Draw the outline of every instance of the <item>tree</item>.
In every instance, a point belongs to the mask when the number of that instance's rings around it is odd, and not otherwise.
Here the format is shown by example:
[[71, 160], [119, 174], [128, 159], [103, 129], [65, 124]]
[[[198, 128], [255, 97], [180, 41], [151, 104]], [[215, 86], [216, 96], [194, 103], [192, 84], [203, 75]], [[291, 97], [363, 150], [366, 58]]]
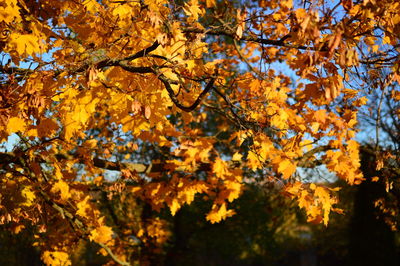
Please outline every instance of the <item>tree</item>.
[[339, 212], [335, 190], [303, 178], [301, 169], [322, 165], [350, 185], [362, 183], [363, 177], [359, 169], [359, 143], [355, 140], [358, 112], [366, 103], [368, 93], [380, 90], [375, 87], [364, 89], [355, 85], [360, 80], [359, 69], [365, 69], [368, 73], [385, 71], [382, 82], [395, 88], [391, 98], [398, 102], [399, 65], [400, 3], [394, 0], [370, 1], [264, 1], [181, 1], [147, 0], [142, 1], [88, 0], [41, 1], [25, 0], [1, 1], [0, 10], [1, 40], [0, 141], [19, 141], [10, 149], [4, 148], [1, 153], [1, 222], [9, 224], [15, 234], [29, 225], [46, 264], [69, 264], [68, 255], [81, 238], [100, 244], [100, 252], [121, 265], [151, 261], [149, 250], [157, 250], [168, 238], [168, 225], [162, 216], [176, 213], [183, 205], [192, 203], [196, 197], [205, 197], [211, 204], [205, 218], [213, 224], [235, 214], [229, 205], [241, 195], [244, 183], [275, 182], [304, 209], [309, 221], [328, 224], [330, 212]]
[[354, 204], [354, 211], [352, 221], [350, 236], [350, 246], [349, 250], [351, 261], [350, 265], [380, 264], [391, 265], [398, 265], [396, 255], [394, 234], [384, 219], [376, 219], [378, 209], [374, 208], [374, 203], [380, 198], [384, 197], [385, 193], [385, 187], [383, 182], [374, 182], [370, 180], [377, 175], [376, 165], [377, 161], [375, 157], [363, 151], [361, 163], [363, 170], [364, 176], [369, 179], [360, 185], [356, 194]]

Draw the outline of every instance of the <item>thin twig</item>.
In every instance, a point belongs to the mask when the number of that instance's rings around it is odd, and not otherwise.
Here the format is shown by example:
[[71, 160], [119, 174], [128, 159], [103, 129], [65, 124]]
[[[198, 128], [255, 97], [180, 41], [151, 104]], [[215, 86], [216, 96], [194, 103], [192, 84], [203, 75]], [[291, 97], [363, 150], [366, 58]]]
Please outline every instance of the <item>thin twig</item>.
[[132, 265], [131, 264], [127, 262], [121, 260], [113, 253], [109, 247], [102, 243], [98, 243], [110, 256], [114, 261], [121, 265], [128, 266]]

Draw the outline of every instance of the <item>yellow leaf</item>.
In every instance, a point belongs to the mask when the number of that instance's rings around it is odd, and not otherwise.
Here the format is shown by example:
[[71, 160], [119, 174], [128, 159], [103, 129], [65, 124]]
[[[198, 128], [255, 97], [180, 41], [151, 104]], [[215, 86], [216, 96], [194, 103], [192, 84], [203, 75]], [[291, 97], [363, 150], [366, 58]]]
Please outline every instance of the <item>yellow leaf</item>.
[[296, 8], [295, 14], [297, 19], [300, 19], [298, 20], [305, 18], [307, 15], [307, 11], [305, 9], [301, 8], [297, 9]]
[[391, 42], [391, 40], [389, 36], [385, 35], [383, 39], [383, 44], [390, 44]]
[[314, 112], [314, 117], [316, 122], [323, 124], [326, 122], [327, 114], [325, 109], [320, 109], [322, 110], [318, 110]]
[[291, 160], [287, 159], [283, 159], [278, 165], [278, 172], [282, 173], [283, 177], [285, 178], [289, 178], [296, 170], [296, 165], [291, 162]]
[[40, 53], [41, 51], [40, 46], [41, 40], [36, 36], [32, 34], [24, 34], [12, 33], [10, 36], [10, 40], [7, 45], [7, 50], [10, 50], [15, 52], [20, 56], [33, 55], [36, 53]]
[[147, 235], [156, 240], [157, 243], [160, 244], [165, 243], [166, 240], [168, 240], [170, 233], [166, 227], [166, 222], [163, 220], [157, 217], [157, 218], [150, 220], [146, 228], [146, 231]]
[[332, 205], [336, 203], [336, 199], [331, 196], [328, 190], [323, 187], [316, 187], [315, 189], [314, 196], [317, 197], [318, 200], [322, 206], [323, 212], [323, 221], [325, 225], [327, 225], [329, 220], [329, 215], [332, 208]]
[[[88, 147], [89, 148], [93, 149], [97, 147], [97, 145], [98, 141], [95, 139], [92, 139], [85, 141], [84, 145]], [[126, 159], [130, 159], [128, 158], [130, 157], [126, 158]]]
[[10, 134], [18, 132], [22, 132], [25, 131], [26, 127], [26, 124], [24, 120], [18, 117], [11, 117], [13, 118], [9, 119], [7, 126], [7, 133]]
[[229, 181], [226, 181], [225, 184], [228, 189], [227, 198], [229, 202], [231, 202], [239, 197], [241, 190], [242, 186], [241, 183]]
[[213, 165], [213, 171], [218, 178], [224, 178], [228, 170], [227, 171], [227, 166], [226, 162], [219, 158], [216, 158], [216, 159]]
[[28, 206], [26, 207], [32, 206], [36, 197], [34, 192], [31, 190], [31, 186], [25, 186], [23, 190], [21, 192], [22, 196], [27, 200], [21, 205]]
[[282, 0], [281, 2], [280, 0], [280, 5], [284, 8], [288, 9], [292, 8], [293, 4], [292, 0]]
[[253, 171], [262, 167], [260, 160], [257, 155], [257, 154], [250, 150], [247, 156], [248, 163], [250, 167]]
[[344, 210], [339, 208], [332, 208], [331, 210], [339, 214], [344, 214]]
[[301, 190], [301, 192], [297, 194], [298, 198], [298, 206], [301, 208], [305, 208], [307, 211], [307, 216], [308, 214], [308, 209], [310, 206], [309, 194], [307, 190]]
[[381, 170], [384, 166], [384, 161], [382, 159], [378, 159], [376, 162], [376, 169], [377, 171]]
[[29, 129], [29, 130], [25, 132], [25, 135], [29, 137], [38, 137], [38, 134], [37, 129], [33, 128], [34, 129]]
[[373, 176], [375, 177], [372, 177], [371, 181], [372, 179], [372, 182], [378, 182], [379, 181], [379, 177], [377, 176]]
[[171, 203], [170, 205], [169, 203], [169, 206], [171, 213], [173, 216], [175, 215], [177, 210], [179, 210], [180, 206], [180, 205], [177, 199], [173, 199]]
[[198, 20], [200, 14], [201, 16], [203, 12], [199, 7], [198, 2], [197, 0], [191, 0], [190, 2], [185, 4], [184, 12], [185, 12], [188, 17], [189, 15], [189, 21], [193, 22]]
[[52, 189], [50, 190], [54, 193], [56, 193], [60, 192], [61, 200], [65, 201], [69, 199], [71, 196], [69, 189], [69, 187], [67, 183], [62, 180], [58, 180], [58, 182], [54, 184]]
[[89, 201], [90, 197], [88, 196], [86, 196], [84, 200], [83, 200], [78, 203], [77, 204], [77, 209], [76, 214], [83, 217], [88, 218], [89, 218], [87, 211], [87, 209], [90, 209]]
[[285, 187], [285, 191], [289, 193], [293, 196], [297, 195], [301, 190], [302, 188], [302, 183], [297, 181], [298, 182], [292, 183], [294, 184], [289, 184]]
[[236, 213], [232, 210], [228, 210], [226, 209], [226, 205], [224, 202], [219, 208], [215, 203], [212, 209], [206, 217], [206, 219], [212, 223], [216, 223], [221, 221], [222, 220], [235, 214]]
[[313, 133], [317, 133], [319, 129], [320, 125], [318, 122], [312, 122], [311, 125], [311, 129]]
[[241, 161], [242, 158], [242, 154], [241, 154], [237, 152], [233, 155], [232, 160], [233, 161]]
[[243, 27], [244, 26], [240, 25], [237, 27], [236, 34], [236, 38], [239, 39], [242, 37], [243, 33]]
[[9, 0], [5, 1], [2, 1], [2, 3], [0, 6], [0, 22], [5, 22], [5, 24], [9, 24], [13, 22], [19, 22], [21, 19], [20, 13], [19, 11], [20, 9], [17, 3], [17, 0]]
[[196, 67], [196, 60], [187, 60], [186, 63], [188, 70], [191, 71]]
[[98, 227], [91, 231], [90, 234], [89, 239], [92, 241], [99, 243], [106, 244], [112, 240], [113, 231], [112, 231], [111, 227], [105, 226], [104, 225], [99, 227]]
[[144, 115], [146, 119], [149, 119], [151, 114], [151, 108], [148, 106], [146, 106], [144, 110]]
[[71, 265], [71, 262], [67, 253], [66, 252], [58, 251], [52, 251], [54, 252], [49, 251], [45, 251], [42, 256], [42, 258], [44, 262], [46, 265], [55, 266], [61, 265], [66, 266]]
[[86, 10], [92, 13], [94, 13], [98, 12], [101, 6], [100, 5], [96, 0], [87, 0], [83, 2], [83, 4]]
[[13, 231], [13, 233], [18, 234], [24, 229], [25, 229], [25, 226], [23, 225], [18, 225], [12, 229]]
[[207, 8], [211, 8], [215, 6], [216, 4], [216, 0], [206, 0], [206, 6]]
[[131, 6], [127, 4], [121, 4], [114, 8], [112, 12], [112, 13], [114, 16], [125, 17], [131, 14], [132, 14], [133, 11]]

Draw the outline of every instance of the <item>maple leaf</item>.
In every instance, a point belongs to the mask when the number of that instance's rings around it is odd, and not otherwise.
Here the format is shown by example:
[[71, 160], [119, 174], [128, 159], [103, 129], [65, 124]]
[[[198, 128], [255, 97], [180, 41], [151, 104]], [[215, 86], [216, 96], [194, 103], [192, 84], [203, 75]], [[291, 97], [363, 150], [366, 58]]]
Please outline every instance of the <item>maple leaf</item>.
[[226, 174], [228, 171], [228, 167], [226, 162], [219, 158], [217, 158], [214, 163], [213, 166], [213, 171], [217, 177], [223, 179]]
[[9, 1], [2, 3], [2, 5], [0, 7], [0, 22], [4, 22], [7, 24], [9, 24], [15, 21], [17, 22], [21, 21], [20, 8], [17, 3], [17, 0], [9, 0]]
[[71, 196], [70, 190], [68, 184], [62, 180], [58, 180], [53, 186], [52, 188], [52, 192], [55, 193], [56, 193], [60, 192], [61, 200], [65, 201], [69, 199]]
[[110, 227], [103, 225], [99, 227], [97, 227], [90, 232], [89, 239], [92, 241], [99, 243], [106, 244], [113, 240], [112, 239], [113, 232], [111, 228], [112, 227]]
[[227, 189], [226, 198], [227, 198], [229, 202], [231, 202], [238, 198], [239, 198], [241, 192], [242, 186], [242, 184], [236, 181], [230, 181], [228, 180], [224, 182], [224, 186], [225, 185]]
[[7, 133], [10, 134], [18, 132], [24, 132], [27, 126], [24, 120], [18, 117], [13, 117], [9, 119], [7, 126]]
[[171, 213], [174, 216], [176, 213], [178, 209], [179, 211], [180, 206], [181, 207], [177, 199], [172, 199], [171, 203], [169, 205]]
[[314, 114], [315, 120], [319, 123], [324, 124], [326, 121], [327, 117], [326, 110], [324, 109], [320, 109], [322, 110], [315, 111]]
[[48, 118], [43, 118], [45, 119], [42, 119], [37, 127], [37, 132], [39, 137], [52, 136], [56, 133], [59, 128], [57, 122], [52, 119]]
[[96, 1], [94, 0], [86, 0], [82, 2], [84, 3], [83, 4], [87, 11], [94, 13], [98, 12], [100, 7], [102, 6]]
[[285, 191], [289, 193], [294, 196], [295, 195], [297, 195], [302, 187], [302, 183], [300, 182], [296, 182], [294, 183], [290, 183], [285, 187]]
[[293, 4], [292, 0], [283, 0], [285, 1], [280, 1], [280, 5], [284, 8], [288, 9], [292, 8]]
[[42, 258], [45, 264], [50, 266], [51, 265], [67, 265], [65, 266], [71, 265], [71, 261], [69, 260], [69, 256], [66, 252], [60, 251], [46, 251], [42, 254]]
[[[156, 212], [168, 207], [173, 215], [185, 204], [196, 204], [195, 197], [200, 194], [214, 204], [205, 218], [214, 224], [234, 214], [227, 204], [236, 200], [250, 183], [257, 187], [260, 173], [285, 186], [285, 195], [297, 200], [297, 204], [305, 211], [308, 221], [327, 224], [331, 212], [342, 212], [336, 208], [335, 188], [328, 188], [319, 183], [310, 184], [304, 181], [291, 183], [298, 167], [313, 167], [322, 164], [337, 177], [352, 185], [363, 181], [359, 143], [354, 140], [365, 110], [371, 112], [370, 117], [380, 117], [377, 128], [390, 120], [391, 124], [380, 129], [397, 127], [397, 107], [400, 96], [396, 86], [400, 79], [396, 58], [400, 18], [398, 11], [400, 4], [393, 0], [367, 1], [358, 4], [343, 0], [335, 7], [318, 0], [311, 7], [294, 5], [292, 0], [254, 2], [248, 17], [245, 1], [190, 0], [169, 2], [165, 0], [123, 1], [32, 1], [10, 0], [0, 2], [0, 44], [4, 58], [1, 65], [0, 120], [0, 139], [12, 141], [16, 133], [20, 142], [6, 145], [7, 151], [0, 152], [3, 168], [4, 189], [1, 193], [5, 212], [0, 221], [16, 223], [11, 228], [17, 233], [25, 225], [42, 234], [36, 244], [46, 251], [41, 258], [48, 264], [68, 264], [68, 255], [79, 238], [109, 245], [99, 251], [120, 264], [134, 264], [144, 260], [137, 251], [151, 246], [163, 254], [163, 245], [172, 232], [167, 220], [161, 220]], [[394, 157], [375, 156], [376, 169], [380, 169], [379, 180], [385, 180], [389, 194], [396, 184], [387, 174]], [[106, 226], [100, 216], [104, 212], [113, 216], [113, 228]], [[383, 135], [374, 154], [385, 150]], [[131, 237], [136, 231], [140, 244], [131, 245]], [[364, 75], [350, 75], [360, 68], [365, 68]], [[382, 107], [371, 106], [382, 98]], [[41, 218], [44, 210], [51, 221]], [[336, 14], [341, 9], [332, 24], [332, 14]], [[108, 170], [120, 172], [109, 176]], [[390, 131], [387, 136], [397, 135]]]
[[223, 204], [219, 206], [214, 204], [211, 211], [207, 214], [206, 219], [212, 223], [216, 223], [221, 221], [222, 220], [234, 215], [236, 213], [232, 210], [228, 210], [226, 209], [226, 205], [224, 202]]
[[235, 35], [237, 36], [234, 36], [238, 39], [242, 38], [243, 32], [245, 28], [245, 20], [247, 13], [246, 11], [238, 10], [236, 17], [237, 17], [238, 24]]
[[319, 200], [323, 210], [323, 221], [325, 225], [327, 225], [329, 220], [329, 214], [332, 209], [332, 205], [336, 203], [336, 199], [332, 197], [327, 189], [322, 187], [316, 187], [315, 190], [314, 194]]
[[36, 196], [34, 192], [30, 186], [25, 186], [21, 192], [22, 196], [27, 200], [23, 203], [24, 206], [28, 206], [28, 207], [33, 205], [35, 200]]
[[296, 165], [291, 162], [292, 161], [288, 159], [284, 159], [278, 162], [278, 172], [282, 173], [282, 174], [285, 179], [290, 177], [296, 170]]
[[242, 154], [241, 154], [237, 152], [232, 156], [232, 160], [235, 161], [241, 161], [242, 158]]
[[168, 230], [166, 230], [166, 222], [163, 220], [157, 217], [157, 218], [151, 220], [146, 229], [147, 232], [150, 237], [155, 238], [157, 243], [161, 244], [166, 242], [170, 236], [170, 234]]
[[206, 0], [206, 6], [207, 8], [211, 8], [215, 6], [216, 4], [216, 0]]
[[38, 37], [32, 34], [21, 34], [13, 33], [9, 36], [10, 40], [7, 45], [6, 49], [11, 51], [15, 51], [19, 56], [33, 55], [36, 53], [40, 53], [42, 50], [39, 44], [42, 42]]
[[260, 160], [260, 159], [256, 153], [250, 150], [247, 157], [248, 163], [250, 167], [253, 171], [262, 167]]
[[89, 203], [90, 197], [88, 196], [86, 196], [83, 200], [77, 203], [77, 209], [76, 214], [83, 217], [90, 218], [88, 215], [88, 211], [91, 207]]
[[190, 2], [186, 3], [185, 6], [184, 10], [187, 16], [188, 14], [189, 18], [189, 21], [193, 22], [198, 20], [199, 16], [203, 14], [203, 10], [199, 8], [198, 1], [196, 0], [190, 0]]
[[375, 176], [371, 178], [371, 181], [374, 182], [378, 182], [379, 181], [379, 177], [377, 176]]
[[132, 13], [133, 11], [132, 7], [130, 5], [126, 4], [120, 4], [122, 5], [118, 5], [113, 9], [112, 13], [114, 16], [123, 17], [121, 18], [126, 17]]

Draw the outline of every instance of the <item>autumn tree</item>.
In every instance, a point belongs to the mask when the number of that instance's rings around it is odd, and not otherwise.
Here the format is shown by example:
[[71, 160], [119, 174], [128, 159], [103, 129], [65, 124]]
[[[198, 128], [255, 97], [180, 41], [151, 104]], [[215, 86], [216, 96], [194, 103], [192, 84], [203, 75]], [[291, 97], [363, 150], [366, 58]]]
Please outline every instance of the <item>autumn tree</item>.
[[[1, 223], [6, 224], [16, 233], [28, 226], [34, 228], [35, 245], [41, 249], [43, 262], [50, 265], [68, 264], [70, 254], [80, 238], [92, 241], [103, 247], [100, 252], [118, 264], [127, 265], [146, 260], [146, 248], [156, 248], [168, 240], [168, 223], [155, 213], [169, 211], [173, 216], [185, 204], [191, 204], [198, 195], [211, 202], [205, 218], [213, 224], [236, 214], [229, 204], [239, 197], [245, 183], [274, 182], [304, 210], [310, 222], [328, 224], [330, 212], [343, 212], [336, 207], [335, 189], [304, 181], [299, 169], [325, 165], [328, 170], [351, 185], [364, 180], [359, 168], [359, 145], [355, 138], [358, 128], [358, 113], [367, 102], [367, 96], [389, 86], [394, 89], [389, 98], [398, 102], [399, 65], [400, 3], [395, 0], [367, 1], [310, 1], [296, 2], [291, 0], [227, 1], [212, 0], [170, 1], [159, 0], [125, 1], [66, 0], [60, 1], [9, 0], [0, 2], [1, 47], [0, 84], [0, 140], [8, 145], [14, 141], [19, 142], [0, 152], [1, 200]], [[361, 70], [373, 77], [373, 72], [385, 71], [380, 87], [359, 87]], [[397, 120], [398, 110], [392, 114]]]

